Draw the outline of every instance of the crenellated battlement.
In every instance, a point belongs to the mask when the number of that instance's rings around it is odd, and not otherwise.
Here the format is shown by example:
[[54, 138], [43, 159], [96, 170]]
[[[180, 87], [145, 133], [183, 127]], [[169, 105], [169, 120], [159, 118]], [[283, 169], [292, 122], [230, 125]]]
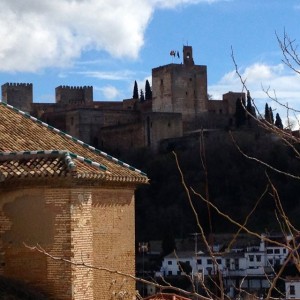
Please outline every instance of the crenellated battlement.
[[69, 90], [67, 89], [74, 90], [82, 90], [91, 89], [94, 87], [90, 86], [74, 86], [63, 85], [59, 86], [55, 89], [64, 89]]
[[16, 83], [8, 82], [4, 84], [3, 85], [3, 86], [14, 87], [31, 87], [34, 85], [31, 83]]
[[91, 86], [70, 86], [62, 85], [57, 87], [56, 86], [55, 93], [56, 103], [67, 104], [81, 104], [92, 103], [93, 101], [93, 87]]

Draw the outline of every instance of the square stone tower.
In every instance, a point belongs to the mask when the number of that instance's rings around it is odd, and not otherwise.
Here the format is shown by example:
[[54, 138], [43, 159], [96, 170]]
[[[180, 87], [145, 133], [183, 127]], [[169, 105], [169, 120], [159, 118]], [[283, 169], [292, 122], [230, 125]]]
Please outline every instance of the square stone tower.
[[174, 63], [152, 69], [152, 84], [153, 100], [152, 107], [154, 112], [173, 112], [182, 114], [183, 123], [184, 127], [186, 122], [193, 121], [200, 114], [207, 111], [207, 103], [208, 99], [207, 94], [207, 67], [203, 65], [194, 65], [192, 46], [183, 46], [183, 63], [179, 64], [174, 64]]
[[31, 110], [31, 106], [33, 102], [33, 85], [30, 83], [5, 83], [2, 87], [2, 101], [16, 107], [25, 112], [30, 112]]

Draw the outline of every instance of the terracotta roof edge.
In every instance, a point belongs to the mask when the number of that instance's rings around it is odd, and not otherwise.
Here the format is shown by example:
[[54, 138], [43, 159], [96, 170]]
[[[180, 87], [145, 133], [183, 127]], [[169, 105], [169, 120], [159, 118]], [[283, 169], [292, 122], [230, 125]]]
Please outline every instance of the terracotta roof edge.
[[91, 160], [70, 152], [66, 150], [37, 150], [35, 151], [28, 151], [8, 152], [4, 151], [0, 152], [0, 161], [2, 160], [6, 160], [10, 158], [14, 158], [20, 156], [32, 156], [36, 155], [41, 156], [46, 156], [50, 155], [59, 156], [65, 156], [65, 161], [69, 169], [74, 171], [76, 169], [76, 165], [72, 159], [73, 158], [77, 159], [82, 162], [89, 164], [106, 172], [110, 173], [107, 168], [107, 167]]

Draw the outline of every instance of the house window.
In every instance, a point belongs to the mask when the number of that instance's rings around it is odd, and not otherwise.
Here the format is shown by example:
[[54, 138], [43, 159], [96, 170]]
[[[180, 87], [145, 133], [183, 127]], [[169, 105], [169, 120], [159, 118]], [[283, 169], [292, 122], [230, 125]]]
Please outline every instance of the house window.
[[289, 294], [291, 295], [295, 295], [295, 286], [294, 285], [290, 285]]
[[273, 265], [273, 259], [269, 259], [268, 261], [270, 265]]
[[210, 265], [212, 264], [212, 259], [207, 259], [207, 264]]
[[256, 260], [257, 262], [261, 262], [261, 255], [256, 255]]
[[200, 265], [202, 264], [202, 259], [197, 259], [197, 264], [201, 264]]
[[239, 269], [239, 259], [236, 258], [235, 261], [235, 269]]
[[226, 268], [230, 269], [230, 259], [226, 259]]
[[276, 254], [280, 254], [280, 249], [275, 249], [274, 252]]
[[283, 252], [285, 255], [286, 253], [286, 249], [284, 247]]
[[249, 261], [252, 262], [254, 261], [254, 255], [249, 255]]
[[168, 271], [168, 275], [172, 275], [172, 271]]
[[267, 254], [273, 254], [273, 249], [267, 249]]
[[168, 261], [168, 265], [172, 265], [172, 261]]
[[222, 263], [221, 259], [216, 259], [217, 264], [221, 265]]

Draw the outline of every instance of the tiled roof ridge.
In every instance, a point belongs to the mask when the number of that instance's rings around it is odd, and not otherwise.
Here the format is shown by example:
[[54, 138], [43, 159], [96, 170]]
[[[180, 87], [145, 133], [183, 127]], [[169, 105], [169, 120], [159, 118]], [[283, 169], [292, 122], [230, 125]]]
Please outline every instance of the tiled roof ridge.
[[[30, 114], [23, 111], [11, 105], [6, 103], [7, 102], [0, 101], [1, 104], [11, 109], [27, 118], [28, 118], [37, 123], [67, 138], [68, 138], [77, 143], [100, 155], [101, 155], [110, 160], [122, 166], [138, 173], [144, 176], [147, 176], [147, 174], [138, 169], [137, 169], [110, 155], [80, 140], [58, 129], [44, 122], [43, 122], [37, 118], [30, 115]], [[84, 159], [89, 160], [89, 159], [84, 158]]]
[[35, 155], [42, 156], [52, 155], [59, 156], [65, 156], [65, 161], [67, 165], [70, 170], [74, 170], [76, 169], [76, 165], [72, 159], [73, 158], [77, 159], [82, 162], [83, 162], [100, 169], [103, 171], [107, 171], [107, 167], [103, 165], [73, 153], [66, 150], [37, 150], [35, 151], [18, 151], [8, 152], [4, 151], [0, 152], [0, 160], [3, 158], [7, 159], [10, 158], [14, 158], [17, 156], [37, 156]]

